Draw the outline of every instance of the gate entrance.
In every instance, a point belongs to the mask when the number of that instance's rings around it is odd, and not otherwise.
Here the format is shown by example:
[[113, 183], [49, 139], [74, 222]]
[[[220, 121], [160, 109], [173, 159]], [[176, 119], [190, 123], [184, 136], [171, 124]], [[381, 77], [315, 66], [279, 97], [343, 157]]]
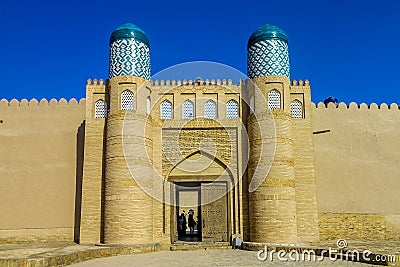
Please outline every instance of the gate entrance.
[[229, 215], [228, 211], [227, 182], [197, 182], [193, 183], [187, 182], [178, 182], [176, 189], [176, 205], [175, 209], [176, 227], [176, 232], [177, 238], [174, 240], [198, 242], [202, 241], [207, 242], [225, 242], [229, 241], [228, 228]]
[[227, 207], [228, 202], [227, 197], [227, 184], [224, 182], [217, 183], [216, 181], [212, 183], [201, 183], [201, 196], [202, 234], [202, 241], [228, 241], [228, 211]]

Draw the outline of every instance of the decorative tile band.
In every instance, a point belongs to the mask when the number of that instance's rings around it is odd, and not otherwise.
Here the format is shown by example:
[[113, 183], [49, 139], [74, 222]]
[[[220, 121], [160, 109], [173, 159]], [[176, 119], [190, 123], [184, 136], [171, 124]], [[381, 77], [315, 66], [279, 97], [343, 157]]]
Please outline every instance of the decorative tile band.
[[127, 39], [119, 39], [110, 44], [110, 48], [109, 77], [110, 79], [117, 76], [130, 75], [144, 78], [145, 79], [150, 80], [150, 50], [148, 46], [143, 43], [138, 41], [133, 38]]
[[288, 45], [286, 42], [279, 39], [272, 39], [270, 40], [263, 40], [256, 43], [252, 45], [248, 48], [248, 77], [252, 79], [258, 77], [262, 76], [277, 75], [288, 77], [290, 76], [290, 65], [289, 60]]

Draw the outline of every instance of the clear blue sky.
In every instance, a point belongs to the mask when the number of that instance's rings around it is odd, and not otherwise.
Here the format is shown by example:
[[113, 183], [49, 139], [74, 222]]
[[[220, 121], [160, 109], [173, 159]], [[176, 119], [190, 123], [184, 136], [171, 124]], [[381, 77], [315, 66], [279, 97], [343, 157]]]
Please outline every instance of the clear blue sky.
[[[248, 38], [254, 30], [266, 23], [277, 25], [285, 30], [289, 38], [289, 43], [292, 79], [310, 79], [313, 102], [319, 102], [332, 95], [345, 102], [375, 102], [400, 103], [399, 73], [400, 51], [400, 1], [353, 1], [349, 0], [269, 1], [265, 0], [255, 1], [154, 1], [150, 0], [142, 1], [127, 0], [97, 1], [6, 1], [0, 5], [0, 16], [1, 40], [0, 44], [1, 58], [0, 70], [1, 88], [0, 99], [45, 98], [82, 98], [85, 94], [85, 85], [88, 78], [108, 78], [109, 34], [122, 23], [131, 22], [137, 25], [147, 33], [151, 43], [152, 75], [174, 64], [197, 60], [213, 61], [225, 64], [246, 73], [246, 47]], [[227, 77], [201, 77], [206, 78], [231, 78]]]

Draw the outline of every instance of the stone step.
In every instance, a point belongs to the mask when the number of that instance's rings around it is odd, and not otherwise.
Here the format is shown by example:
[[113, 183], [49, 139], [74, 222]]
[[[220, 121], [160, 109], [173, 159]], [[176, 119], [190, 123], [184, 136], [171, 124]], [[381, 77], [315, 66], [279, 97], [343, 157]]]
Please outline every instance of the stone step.
[[186, 251], [197, 250], [218, 249], [232, 249], [232, 246], [228, 243], [230, 242], [182, 242], [178, 241], [171, 245], [170, 248], [171, 251]]

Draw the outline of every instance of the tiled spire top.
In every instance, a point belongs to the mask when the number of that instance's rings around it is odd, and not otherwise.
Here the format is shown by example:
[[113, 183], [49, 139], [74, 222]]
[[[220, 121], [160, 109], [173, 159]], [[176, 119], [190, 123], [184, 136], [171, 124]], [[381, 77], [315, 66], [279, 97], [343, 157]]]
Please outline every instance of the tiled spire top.
[[124, 39], [128, 39], [133, 38], [138, 41], [143, 43], [149, 47], [150, 47], [150, 43], [148, 38], [145, 32], [141, 29], [135, 25], [131, 23], [125, 23], [117, 28], [113, 31], [110, 37], [110, 45], [117, 40]]
[[248, 41], [248, 77], [251, 79], [263, 76], [270, 76], [275, 75], [287, 77], [290, 77], [290, 67], [287, 35], [283, 30], [276, 26], [267, 24], [253, 32]]
[[139, 77], [150, 80], [151, 69], [150, 54], [150, 45], [147, 35], [138, 27], [130, 22], [122, 25], [113, 31], [110, 37], [110, 50], [109, 73], [109, 77], [110, 79], [114, 77], [127, 75]]
[[265, 24], [265, 25], [259, 28], [254, 32], [253, 32], [248, 41], [248, 47], [262, 40], [269, 39], [279, 39], [283, 41], [288, 42], [288, 39], [286, 34], [283, 30], [278, 27], [274, 25], [269, 24]]

